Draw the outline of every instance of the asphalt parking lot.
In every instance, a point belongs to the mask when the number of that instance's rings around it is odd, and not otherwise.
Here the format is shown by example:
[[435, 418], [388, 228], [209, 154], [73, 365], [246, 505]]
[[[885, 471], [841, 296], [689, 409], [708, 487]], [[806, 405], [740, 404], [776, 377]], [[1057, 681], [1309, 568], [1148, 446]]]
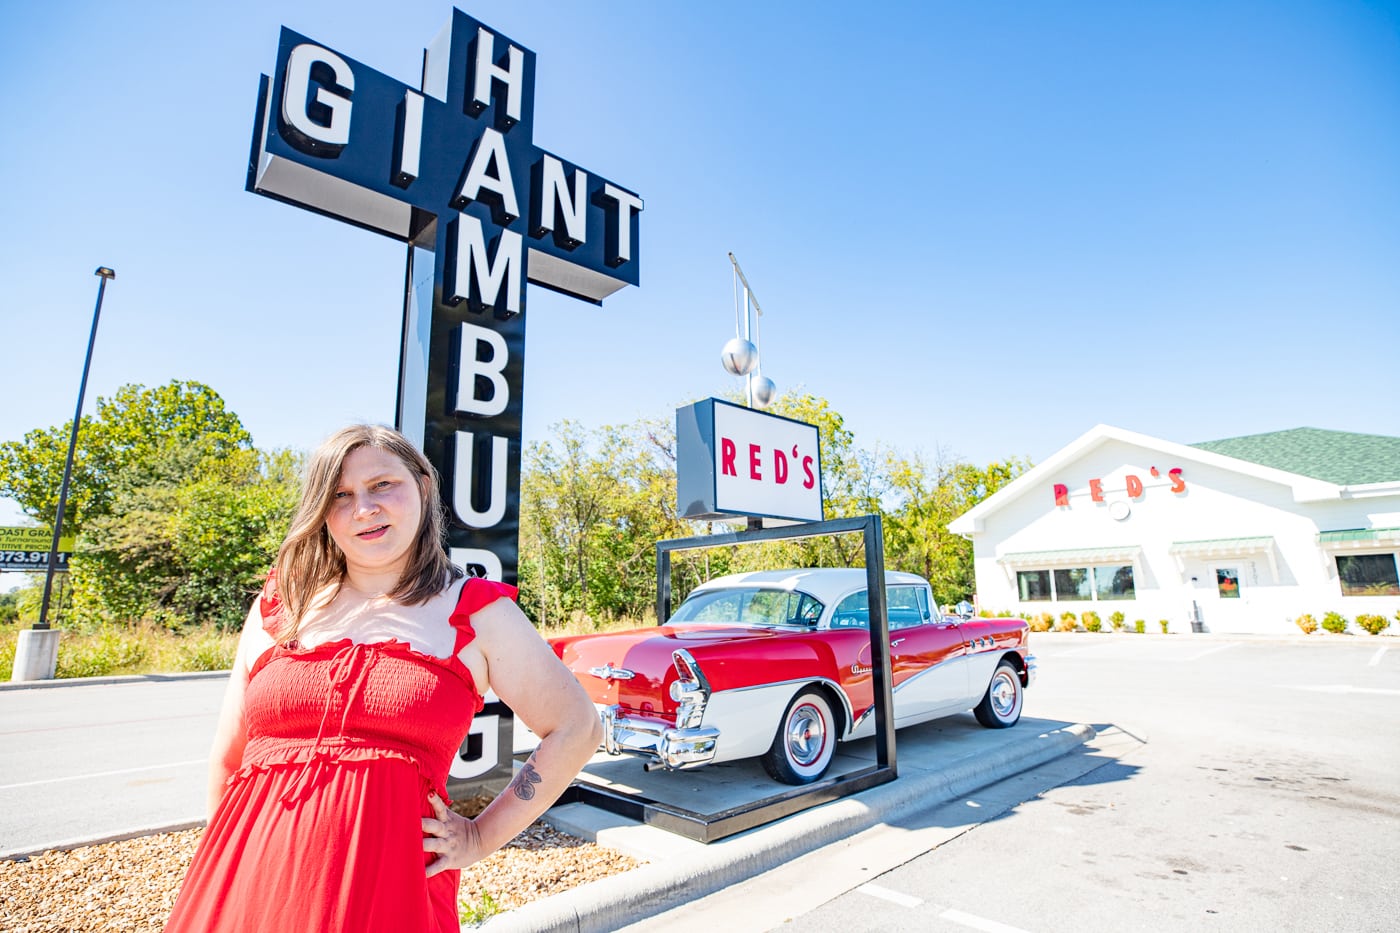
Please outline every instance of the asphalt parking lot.
[[[651, 858], [653, 864], [494, 919], [487, 929], [770, 930], [1196, 930], [1316, 929], [1389, 930], [1400, 893], [1393, 868], [1400, 856], [1400, 797], [1394, 777], [1400, 763], [1400, 641], [1366, 637], [1269, 638], [1081, 634], [1035, 635], [1041, 677], [1028, 695], [1024, 723], [1004, 734], [979, 729], [967, 715], [901, 733], [899, 782], [706, 846], [611, 816], [562, 808], [556, 816], [575, 830]], [[217, 677], [0, 691], [0, 851], [121, 834], [122, 824], [164, 825], [201, 817], [203, 760], [223, 683]], [[693, 792], [697, 781], [762, 781], [737, 766], [725, 772], [646, 776]], [[1035, 749], [1041, 736], [1054, 736], [1063, 747]]]
[[910, 813], [717, 893], [635, 923], [630, 931], [771, 930], [818, 931], [1120, 931], [1393, 930], [1400, 889], [1394, 867], [1400, 859], [1400, 788], [1395, 779], [1400, 757], [1400, 643], [1392, 638], [1281, 639], [1080, 634], [1035, 636], [1041, 676], [1027, 703], [1027, 715], [1092, 724], [1105, 748], [1084, 750], [919, 813]]

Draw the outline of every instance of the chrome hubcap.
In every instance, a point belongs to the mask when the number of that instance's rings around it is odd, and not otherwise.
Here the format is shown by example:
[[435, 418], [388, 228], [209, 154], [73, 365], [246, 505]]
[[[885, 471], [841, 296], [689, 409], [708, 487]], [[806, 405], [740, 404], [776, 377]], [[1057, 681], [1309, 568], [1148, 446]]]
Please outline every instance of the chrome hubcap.
[[826, 742], [824, 719], [813, 706], [804, 705], [793, 711], [788, 723], [787, 742], [791, 756], [795, 763], [801, 766], [808, 766], [814, 763], [820, 758]]
[[992, 708], [999, 718], [1006, 718], [1014, 713], [1017, 702], [1017, 685], [1011, 682], [1011, 675], [1003, 671], [997, 676], [992, 685], [990, 695]]

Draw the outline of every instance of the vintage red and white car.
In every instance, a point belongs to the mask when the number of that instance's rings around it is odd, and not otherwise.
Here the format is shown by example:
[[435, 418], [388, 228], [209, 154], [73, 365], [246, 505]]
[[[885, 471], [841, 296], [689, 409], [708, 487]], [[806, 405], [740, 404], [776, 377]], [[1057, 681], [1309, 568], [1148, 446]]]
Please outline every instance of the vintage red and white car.
[[[551, 639], [553, 649], [589, 692], [604, 722], [606, 752], [642, 757], [649, 768], [681, 769], [758, 756], [773, 779], [793, 785], [815, 781], [829, 769], [836, 743], [875, 734], [867, 577], [864, 569], [804, 569], [736, 574], [713, 579], [694, 589], [664, 624], [643, 629]], [[1035, 680], [1036, 662], [1029, 650], [1027, 625], [1022, 619], [963, 619], [940, 614], [926, 580], [909, 573], [887, 572], [885, 586], [895, 728], [972, 710], [981, 724], [992, 729], [1014, 726], [1021, 714], [1024, 691]]]

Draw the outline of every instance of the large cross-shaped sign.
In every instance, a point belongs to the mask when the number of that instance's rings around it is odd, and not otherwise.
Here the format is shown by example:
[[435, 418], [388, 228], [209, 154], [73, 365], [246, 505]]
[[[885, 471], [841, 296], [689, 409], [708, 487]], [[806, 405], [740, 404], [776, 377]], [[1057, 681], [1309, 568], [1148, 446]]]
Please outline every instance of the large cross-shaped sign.
[[638, 280], [640, 196], [533, 145], [535, 54], [455, 9], [450, 22], [425, 52], [421, 85], [417, 90], [283, 27], [274, 77], [263, 76], [246, 188], [388, 235], [409, 244], [397, 426], [420, 445], [442, 477], [454, 558], [495, 579], [516, 583], [526, 280], [594, 303]]

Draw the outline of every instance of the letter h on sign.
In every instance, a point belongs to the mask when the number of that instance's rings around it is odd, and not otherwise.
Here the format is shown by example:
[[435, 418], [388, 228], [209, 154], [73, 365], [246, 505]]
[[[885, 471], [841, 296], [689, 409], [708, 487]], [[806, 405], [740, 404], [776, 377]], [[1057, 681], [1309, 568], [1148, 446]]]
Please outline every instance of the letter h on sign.
[[448, 534], [455, 558], [496, 579], [516, 582], [522, 386], [525, 340], [525, 284], [527, 280], [593, 303], [639, 280], [639, 214], [644, 204], [637, 195], [533, 145], [535, 55], [456, 9], [450, 21], [425, 52], [421, 88], [413, 89], [283, 27], [274, 77], [262, 79], [246, 188], [390, 236], [409, 244], [396, 426], [419, 444], [440, 473], [452, 515]]

